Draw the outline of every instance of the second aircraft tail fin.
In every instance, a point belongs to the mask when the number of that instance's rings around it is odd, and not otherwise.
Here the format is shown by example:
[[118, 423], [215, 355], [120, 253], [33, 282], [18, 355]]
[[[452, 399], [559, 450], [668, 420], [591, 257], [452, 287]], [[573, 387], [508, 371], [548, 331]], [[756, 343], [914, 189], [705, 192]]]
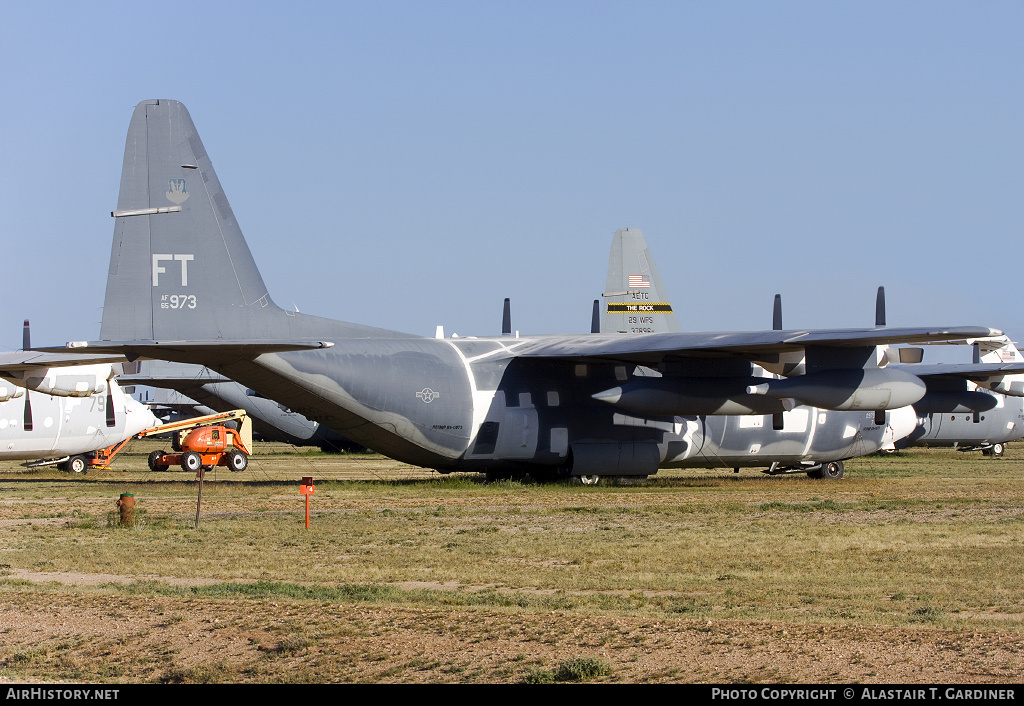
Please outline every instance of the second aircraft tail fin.
[[649, 333], [680, 332], [681, 328], [666, 295], [665, 289], [642, 232], [634, 227], [617, 230], [612, 241], [604, 298], [606, 307], [602, 317], [601, 329], [603, 333]]

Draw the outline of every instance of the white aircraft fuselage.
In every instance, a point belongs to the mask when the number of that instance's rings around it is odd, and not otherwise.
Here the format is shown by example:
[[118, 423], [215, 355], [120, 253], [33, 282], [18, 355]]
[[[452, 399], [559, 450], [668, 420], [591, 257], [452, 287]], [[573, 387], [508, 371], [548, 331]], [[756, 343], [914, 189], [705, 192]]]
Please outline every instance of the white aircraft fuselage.
[[109, 381], [109, 390], [83, 397], [58, 396], [27, 390], [22, 394], [0, 403], [0, 460], [34, 460], [56, 458], [85, 454], [120, 442], [161, 422], [145, 406], [131, 398], [115, 382]]

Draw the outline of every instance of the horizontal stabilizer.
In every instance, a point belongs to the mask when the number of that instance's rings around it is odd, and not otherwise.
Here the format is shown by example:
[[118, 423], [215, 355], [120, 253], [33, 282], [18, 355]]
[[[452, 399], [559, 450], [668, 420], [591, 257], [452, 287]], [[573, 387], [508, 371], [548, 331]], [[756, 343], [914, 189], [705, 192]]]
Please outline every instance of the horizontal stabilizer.
[[125, 362], [124, 355], [91, 349], [83, 354], [77, 354], [62, 348], [43, 349], [5, 354], [0, 354], [0, 372], [11, 372], [20, 370], [46, 368], [53, 368], [100, 364], [113, 364]]
[[239, 340], [185, 341], [166, 341], [136, 340], [132, 341], [101, 341], [68, 343], [66, 348], [45, 348], [37, 350], [56, 353], [62, 351], [66, 355], [72, 355], [76, 352], [86, 355], [93, 353], [117, 353], [132, 361], [139, 359], [174, 360], [189, 361], [193, 358], [211, 363], [242, 359], [254, 359], [264, 354], [291, 351], [324, 349], [332, 347], [334, 343], [321, 341]]

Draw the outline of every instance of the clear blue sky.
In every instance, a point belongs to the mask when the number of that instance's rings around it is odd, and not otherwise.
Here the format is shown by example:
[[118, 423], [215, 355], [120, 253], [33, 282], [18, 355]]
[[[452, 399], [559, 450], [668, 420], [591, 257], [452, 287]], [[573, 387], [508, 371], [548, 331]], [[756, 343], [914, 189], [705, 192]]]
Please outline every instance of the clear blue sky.
[[173, 98], [189, 107], [275, 302], [310, 313], [427, 335], [439, 324], [461, 335], [499, 334], [502, 298], [512, 297], [514, 327], [526, 333], [584, 332], [589, 329], [591, 301], [602, 292], [611, 234], [624, 225], [644, 230], [683, 326], [691, 330], [770, 328], [772, 295], [783, 294], [786, 327], [847, 327], [872, 325], [875, 289], [886, 285], [890, 325], [986, 324], [1024, 338], [1020, 288], [1024, 175], [1024, 3], [1016, 2], [294, 2], [5, 2], [0, 3], [0, 60], [3, 64], [0, 211], [5, 247], [0, 351], [20, 348], [22, 318], [31, 318], [36, 345], [97, 338], [125, 135], [134, 104], [146, 98]]

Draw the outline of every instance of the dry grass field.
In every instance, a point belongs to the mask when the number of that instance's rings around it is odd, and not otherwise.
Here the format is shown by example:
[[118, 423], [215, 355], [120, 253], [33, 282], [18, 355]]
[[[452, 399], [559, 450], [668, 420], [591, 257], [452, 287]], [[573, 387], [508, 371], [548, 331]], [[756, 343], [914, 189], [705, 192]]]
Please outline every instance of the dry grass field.
[[[194, 528], [198, 485], [186, 472], [148, 472], [145, 456], [160, 442], [137, 442], [108, 469], [79, 476], [0, 463], [0, 680], [110, 682], [541, 682], [583, 680], [614, 682], [1020, 682], [1024, 671], [1024, 522], [1024, 444], [1012, 445], [1001, 460], [947, 450], [923, 450], [852, 460], [840, 482], [724, 470], [672, 472], [628, 485], [485, 483], [478, 476], [443, 476], [372, 455], [326, 455], [263, 443], [243, 474], [220, 469], [207, 473], [198, 528]], [[120, 527], [115, 502], [126, 491], [136, 498], [135, 525]], [[317, 483], [308, 530], [298, 481], [305, 475]]]

